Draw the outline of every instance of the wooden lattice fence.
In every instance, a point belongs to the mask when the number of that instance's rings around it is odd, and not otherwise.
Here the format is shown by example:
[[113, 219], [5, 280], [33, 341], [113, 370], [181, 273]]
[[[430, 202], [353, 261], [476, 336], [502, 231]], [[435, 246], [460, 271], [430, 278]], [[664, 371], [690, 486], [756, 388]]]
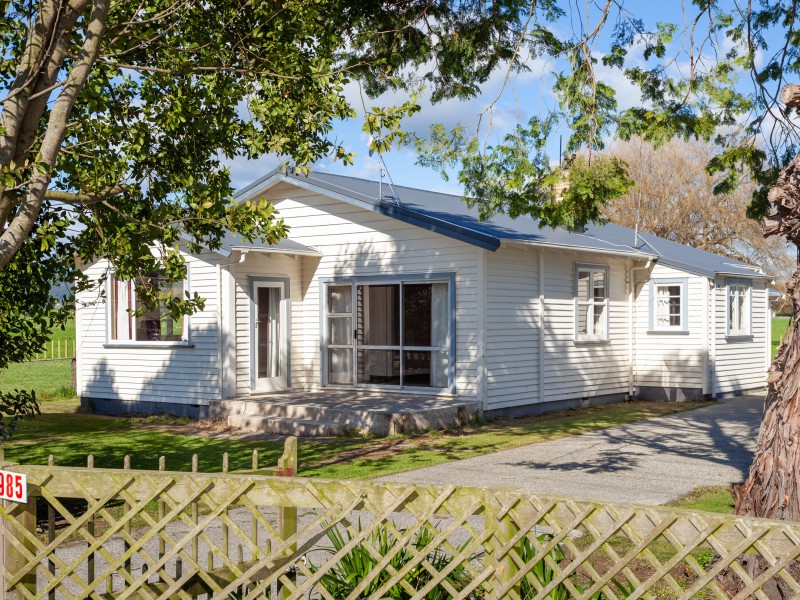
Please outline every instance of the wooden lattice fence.
[[[799, 597], [800, 525], [664, 508], [593, 502], [536, 495], [510, 490], [317, 480], [267, 475], [99, 469], [2, 464], [2, 468], [27, 474], [32, 500], [26, 505], [7, 504], [4, 508], [2, 572], [4, 598], [326, 598], [497, 598], [730, 598], [718, 581], [723, 571], [740, 584], [737, 598], [765, 598], [776, 582]], [[741, 563], [759, 557], [763, 573], [754, 579]], [[297, 454], [287, 453], [282, 460], [283, 475], [294, 474]], [[36, 497], [52, 518], [37, 531]]]

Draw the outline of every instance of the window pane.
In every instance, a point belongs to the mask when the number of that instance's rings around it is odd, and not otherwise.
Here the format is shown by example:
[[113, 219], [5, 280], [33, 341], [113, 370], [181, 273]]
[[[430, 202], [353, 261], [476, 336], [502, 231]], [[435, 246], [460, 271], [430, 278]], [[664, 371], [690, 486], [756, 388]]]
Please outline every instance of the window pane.
[[681, 285], [656, 285], [656, 320], [655, 324], [657, 328], [681, 327]]
[[358, 304], [357, 317], [358, 336], [357, 341], [360, 345], [395, 346], [400, 346], [400, 334], [399, 330], [400, 316], [399, 298], [400, 294], [399, 285], [373, 285], [369, 286], [358, 286], [357, 297]]
[[408, 346], [423, 346], [427, 347], [431, 345], [432, 309], [432, 284], [403, 284], [403, 305], [404, 332], [403, 345]]
[[604, 303], [595, 303], [593, 307], [593, 328], [592, 334], [598, 336], [606, 336], [606, 327], [605, 314], [606, 308]]
[[728, 305], [729, 319], [729, 329], [731, 333], [738, 334], [749, 334], [749, 308], [747, 304], [747, 297], [748, 291], [747, 287], [739, 285], [733, 285], [729, 287]]
[[340, 285], [338, 286], [328, 286], [328, 313], [352, 313], [352, 286], [348, 285]]
[[329, 384], [352, 384], [352, 357], [353, 351], [350, 349], [328, 349], [328, 367], [327, 371]]
[[112, 288], [110, 301], [111, 305], [111, 339], [115, 340], [128, 341], [133, 340], [133, 315], [127, 311], [133, 308], [132, 303], [132, 283], [129, 281], [119, 281], [113, 278], [112, 283]]
[[740, 287], [737, 297], [737, 329], [742, 332], [746, 331], [745, 320], [745, 295]]
[[400, 352], [397, 350], [358, 350], [357, 379], [358, 383], [366, 384], [389, 385], [400, 385]]
[[[143, 311], [142, 315], [134, 318], [135, 324], [135, 340], [140, 341], [181, 341], [183, 337], [183, 316], [174, 319], [167, 310], [166, 304], [162, 299], [152, 310], [142, 306]], [[152, 286], [169, 298], [183, 297], [183, 282], [173, 283], [167, 283], [163, 277], [151, 277], [147, 282], [142, 278], [137, 278], [133, 288], [133, 293], [136, 297], [136, 287], [144, 285]], [[134, 305], [140, 308], [138, 298], [134, 298]]]
[[591, 275], [589, 271], [584, 271], [578, 270], [577, 291], [577, 295], [578, 299], [582, 301], [590, 299], [589, 290]]
[[404, 351], [404, 362], [403, 383], [404, 387], [422, 387], [443, 388], [447, 387], [449, 378], [448, 373], [448, 353], [444, 351]]
[[579, 335], [587, 335], [591, 333], [587, 328], [589, 322], [588, 315], [590, 311], [590, 305], [586, 303], [581, 303], [578, 305], [577, 326], [577, 330]]
[[329, 332], [328, 343], [331, 345], [352, 345], [352, 336], [353, 330], [351, 317], [329, 317]]
[[681, 285], [668, 286], [669, 294], [669, 313], [670, 325], [674, 327], [679, 327], [681, 324]]
[[604, 300], [606, 297], [606, 278], [605, 271], [599, 270], [593, 272], [593, 299], [597, 301]]
[[276, 287], [260, 287], [256, 289], [257, 349], [257, 378], [267, 378], [279, 376], [281, 367], [280, 362], [280, 302], [281, 298], [280, 289]]

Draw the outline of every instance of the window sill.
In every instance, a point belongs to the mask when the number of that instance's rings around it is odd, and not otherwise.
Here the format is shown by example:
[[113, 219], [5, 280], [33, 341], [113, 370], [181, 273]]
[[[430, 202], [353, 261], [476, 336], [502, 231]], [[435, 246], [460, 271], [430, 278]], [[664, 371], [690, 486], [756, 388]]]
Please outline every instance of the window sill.
[[128, 349], [151, 348], [193, 348], [194, 344], [190, 342], [166, 341], [162, 342], [154, 341], [142, 341], [140, 342], [108, 342], [103, 345], [104, 348], [111, 349]]
[[648, 330], [646, 335], [689, 335], [691, 331], [685, 330], [679, 330]]
[[743, 334], [739, 335], [726, 335], [725, 339], [729, 342], [751, 342], [754, 340], [754, 336], [751, 334]]
[[574, 345], [597, 345], [610, 344], [611, 339], [607, 338], [579, 338], [574, 340]]

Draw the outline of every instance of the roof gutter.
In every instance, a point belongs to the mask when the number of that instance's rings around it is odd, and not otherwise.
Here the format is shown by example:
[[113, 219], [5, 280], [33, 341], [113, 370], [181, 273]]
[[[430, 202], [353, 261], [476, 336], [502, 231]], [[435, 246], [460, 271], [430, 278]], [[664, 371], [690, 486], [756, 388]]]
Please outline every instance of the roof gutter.
[[720, 271], [715, 272], [716, 276], [732, 277], [736, 277], [744, 279], [762, 279], [773, 280], [774, 277], [764, 273], [753, 272], [751, 273], [739, 273]]
[[575, 246], [564, 244], [557, 244], [546, 242], [539, 242], [510, 238], [501, 238], [500, 242], [504, 244], [514, 244], [552, 249], [564, 250], [600, 254], [607, 254], [640, 260], [644, 260], [656, 262], [660, 257], [656, 255], [637, 252], [626, 251]]
[[280, 249], [272, 247], [258, 247], [236, 246], [232, 246], [230, 250], [245, 253], [279, 254], [303, 256], [318, 257], [322, 257], [324, 253], [317, 251], [303, 250]]

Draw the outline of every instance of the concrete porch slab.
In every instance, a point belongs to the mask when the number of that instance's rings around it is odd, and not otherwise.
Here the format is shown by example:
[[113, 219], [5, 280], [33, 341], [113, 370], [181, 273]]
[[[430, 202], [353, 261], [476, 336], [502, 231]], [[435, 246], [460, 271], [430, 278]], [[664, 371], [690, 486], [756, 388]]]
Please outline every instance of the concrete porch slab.
[[318, 436], [341, 435], [350, 431], [374, 435], [387, 435], [463, 426], [479, 408], [477, 402], [466, 402], [453, 396], [433, 396], [407, 393], [347, 390], [295, 391], [245, 396], [212, 402], [209, 407], [210, 418], [227, 419], [230, 426], [246, 431], [292, 435]]

